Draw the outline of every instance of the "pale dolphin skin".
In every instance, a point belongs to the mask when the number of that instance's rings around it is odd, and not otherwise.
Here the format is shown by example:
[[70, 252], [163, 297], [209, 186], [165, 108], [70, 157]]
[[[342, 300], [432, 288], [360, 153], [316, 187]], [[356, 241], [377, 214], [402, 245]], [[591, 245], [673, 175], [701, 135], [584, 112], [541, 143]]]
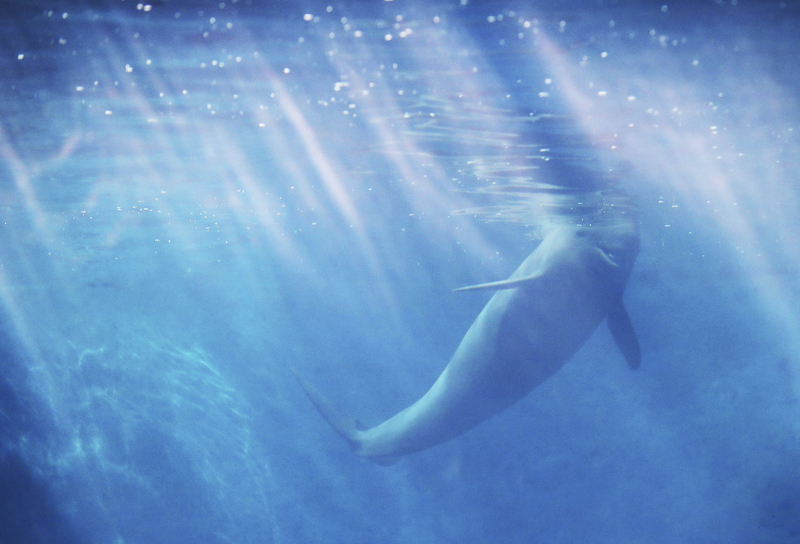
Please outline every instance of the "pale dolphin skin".
[[445, 369], [427, 393], [414, 404], [372, 429], [364, 429], [353, 419], [346, 416], [302, 378], [298, 379], [312, 401], [327, 420], [349, 443], [354, 453], [380, 464], [391, 464], [404, 455], [431, 447], [456, 437], [512, 405], [559, 370], [589, 338], [604, 318], [608, 320], [609, 329], [631, 368], [638, 368], [641, 357], [640, 347], [621, 297], [639, 249], [639, 237], [635, 223], [611, 227], [589, 227], [561, 226], [552, 231], [507, 280], [457, 289], [496, 291], [469, 329]]

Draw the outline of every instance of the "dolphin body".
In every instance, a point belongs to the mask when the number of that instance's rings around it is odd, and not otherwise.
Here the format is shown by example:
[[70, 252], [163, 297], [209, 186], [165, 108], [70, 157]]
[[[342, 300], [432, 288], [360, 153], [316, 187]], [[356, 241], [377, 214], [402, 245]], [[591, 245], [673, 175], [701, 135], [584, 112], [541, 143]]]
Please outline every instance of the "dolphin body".
[[560, 369], [588, 339], [605, 317], [613, 337], [631, 369], [638, 368], [641, 358], [640, 346], [621, 298], [639, 249], [638, 231], [634, 223], [609, 227], [561, 226], [552, 231], [507, 280], [461, 288], [455, 291], [489, 290], [496, 291], [467, 332], [445, 369], [427, 393], [412, 405], [375, 427], [367, 429], [341, 411], [298, 375], [298, 379], [315, 406], [338, 433], [346, 439], [355, 454], [384, 465], [392, 464], [404, 455], [431, 447], [456, 437], [514, 404]]

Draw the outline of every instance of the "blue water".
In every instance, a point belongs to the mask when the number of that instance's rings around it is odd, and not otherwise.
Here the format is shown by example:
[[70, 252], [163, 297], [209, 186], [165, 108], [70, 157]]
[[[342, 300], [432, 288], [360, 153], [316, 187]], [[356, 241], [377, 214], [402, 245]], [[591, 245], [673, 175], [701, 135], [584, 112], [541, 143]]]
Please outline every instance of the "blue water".
[[[629, 542], [800, 543], [800, 210], [798, 204], [800, 14], [791, 2], [418, 2], [266, 3], [238, 1], [141, 3], [130, 1], [2, 4], [0, 52], [0, 542], [193, 543]], [[556, 223], [592, 225], [637, 214], [643, 246], [624, 296], [644, 354], [640, 370], [630, 371], [604, 325], [560, 372], [509, 410], [460, 437], [384, 468], [356, 457], [318, 414], [289, 371], [294, 368], [367, 426], [377, 424], [418, 399], [436, 379], [489, 294], [451, 292], [456, 287], [506, 278]]]

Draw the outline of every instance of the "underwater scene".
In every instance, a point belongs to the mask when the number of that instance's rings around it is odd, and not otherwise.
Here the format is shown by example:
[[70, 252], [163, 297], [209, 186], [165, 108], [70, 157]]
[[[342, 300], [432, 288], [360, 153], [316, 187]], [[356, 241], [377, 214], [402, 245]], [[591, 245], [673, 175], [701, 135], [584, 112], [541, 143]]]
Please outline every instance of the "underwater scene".
[[349, 543], [800, 543], [800, 9], [792, 1], [474, 0], [257, 1], [253, 0], [0, 1], [0, 543]]

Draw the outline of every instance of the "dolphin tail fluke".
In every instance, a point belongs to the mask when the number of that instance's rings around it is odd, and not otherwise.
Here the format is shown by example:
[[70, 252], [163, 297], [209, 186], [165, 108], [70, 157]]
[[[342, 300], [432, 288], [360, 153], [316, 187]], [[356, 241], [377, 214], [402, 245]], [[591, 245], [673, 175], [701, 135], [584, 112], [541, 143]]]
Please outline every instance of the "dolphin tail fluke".
[[620, 298], [617, 304], [613, 306], [607, 317], [607, 323], [611, 334], [631, 369], [635, 369], [639, 368], [641, 361], [641, 351], [639, 343], [631, 322], [629, 315]]
[[348, 416], [344, 413], [303, 378], [293, 369], [291, 369], [299, 383], [303, 388], [310, 399], [317, 409], [334, 429], [339, 434], [345, 439], [353, 450], [357, 450], [359, 445], [358, 434], [360, 430], [360, 425], [355, 419]]
[[[351, 449], [358, 455], [364, 456], [360, 453], [362, 442], [360, 435], [365, 430], [358, 420], [348, 416], [303, 378], [292, 368], [291, 370], [311, 401], [326, 420], [334, 429], [339, 434], [347, 441]], [[399, 461], [402, 456], [368, 456], [369, 460], [377, 464], [385, 466], [391, 465]]]

